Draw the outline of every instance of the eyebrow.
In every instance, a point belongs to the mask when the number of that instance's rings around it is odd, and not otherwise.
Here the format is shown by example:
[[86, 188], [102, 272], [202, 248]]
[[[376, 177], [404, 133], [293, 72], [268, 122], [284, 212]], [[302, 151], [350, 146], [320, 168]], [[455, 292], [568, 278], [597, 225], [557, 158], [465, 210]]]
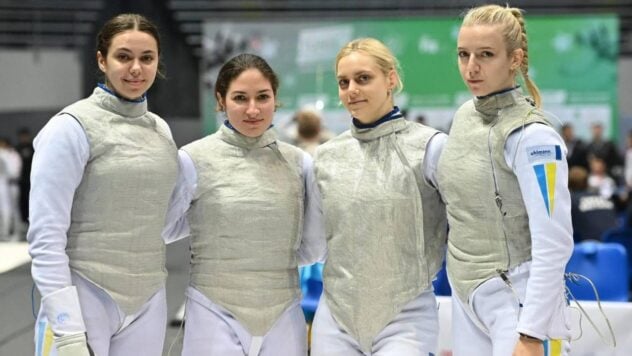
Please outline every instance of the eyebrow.
[[[477, 47], [474, 49], [479, 50], [495, 50], [495, 48], [493, 47], [488, 46], [485, 46], [481, 47]], [[457, 51], [458, 50], [468, 49], [468, 47], [457, 47]]]
[[[362, 70], [357, 71], [353, 73], [352, 73], [351, 77], [352, 77], [365, 74], [373, 74], [373, 72], [369, 70], [362, 69]], [[336, 78], [341, 79], [341, 78], [345, 78], [348, 76], [341, 75], [337, 75]]]
[[[115, 48], [115, 51], [123, 51], [131, 53], [133, 53], [134, 52], [130, 49], [126, 47], [122, 47], [120, 48]], [[156, 51], [154, 50], [146, 50], [140, 53], [144, 54], [156, 54]]]
[[[247, 94], [247, 92], [246, 91], [238, 90], [234, 90], [236, 91], [232, 91], [231, 94]], [[272, 92], [272, 89], [262, 89], [257, 92], [258, 94], [261, 93]]]

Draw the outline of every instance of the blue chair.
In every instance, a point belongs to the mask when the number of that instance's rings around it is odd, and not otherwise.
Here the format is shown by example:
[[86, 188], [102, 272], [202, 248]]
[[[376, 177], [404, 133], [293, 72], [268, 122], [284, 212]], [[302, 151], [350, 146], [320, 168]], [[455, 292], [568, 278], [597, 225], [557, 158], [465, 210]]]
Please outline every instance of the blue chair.
[[630, 283], [632, 286], [632, 229], [623, 227], [621, 228], [614, 228], [607, 231], [602, 235], [601, 240], [602, 242], [611, 243], [617, 243], [621, 244], [625, 248], [628, 253], [628, 275], [630, 279]]
[[451, 296], [451, 287], [450, 287], [447, 275], [446, 265], [445, 258], [443, 262], [441, 268], [437, 274], [435, 280], [433, 280], [433, 284], [435, 295], [440, 296]]
[[[622, 245], [615, 243], [603, 243], [596, 241], [585, 241], [575, 245], [571, 258], [566, 267], [566, 272], [582, 275], [590, 279], [594, 284], [599, 294], [600, 300], [611, 301], [628, 301], [629, 288], [629, 284], [627, 264], [627, 254], [625, 249]], [[581, 278], [576, 281], [571, 280], [567, 280], [566, 284], [574, 296], [579, 300], [595, 300], [596, 297], [592, 288], [588, 282]]]
[[307, 322], [309, 323], [313, 320], [323, 288], [322, 276], [323, 264], [321, 263], [317, 263], [309, 266], [305, 266], [301, 268], [301, 286], [303, 297], [301, 301], [301, 305]]

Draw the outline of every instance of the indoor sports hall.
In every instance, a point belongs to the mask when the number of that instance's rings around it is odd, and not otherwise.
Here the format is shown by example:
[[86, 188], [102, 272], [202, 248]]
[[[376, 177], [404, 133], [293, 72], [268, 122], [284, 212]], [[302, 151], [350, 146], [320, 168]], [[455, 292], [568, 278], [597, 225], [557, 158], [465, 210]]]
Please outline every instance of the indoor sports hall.
[[[388, 87], [387, 98], [393, 100], [397, 119], [423, 125], [440, 135], [447, 134], [448, 146], [460, 107], [498, 93], [476, 95], [460, 64], [470, 49], [461, 43], [460, 30], [467, 11], [484, 4], [521, 8], [528, 37], [528, 61], [523, 72], [536, 82], [541, 96], [542, 120], [561, 144], [526, 147], [535, 194], [522, 199], [536, 202], [524, 209], [530, 224], [524, 231], [536, 231], [531, 205], [548, 219], [567, 211], [566, 234], [573, 244], [563, 272], [565, 308], [571, 356], [626, 356], [632, 354], [632, 0], [0, 0], [0, 356], [49, 356], [57, 335], [42, 322], [42, 295], [50, 290], [38, 283], [49, 276], [58, 283], [57, 270], [67, 274], [66, 289], [73, 270], [85, 283], [92, 279], [76, 271], [73, 259], [83, 254], [74, 242], [75, 227], [90, 235], [98, 229], [78, 222], [83, 218], [132, 226], [106, 235], [114, 241], [137, 230], [126, 210], [109, 213], [98, 210], [84, 216], [78, 210], [84, 205], [106, 206], [108, 194], [128, 194], [130, 198], [116, 206], [138, 206], [137, 191], [157, 192], [141, 184], [120, 185], [140, 170], [135, 164], [114, 160], [124, 165], [115, 183], [98, 175], [91, 187], [83, 179], [91, 170], [81, 167], [65, 172], [66, 159], [78, 151], [59, 151], [58, 157], [47, 161], [37, 148], [61, 135], [43, 129], [60, 116], [75, 117], [65, 109], [101, 89], [128, 103], [138, 99], [164, 121], [173, 160], [160, 163], [148, 178], [176, 187], [176, 175], [182, 180], [182, 155], [193, 152], [187, 145], [223, 131], [240, 133], [239, 127], [233, 126], [229, 101], [219, 85], [227, 63], [240, 54], [252, 54], [268, 63], [278, 78], [278, 92], [273, 84], [274, 116], [266, 132], [274, 132], [275, 144], [282, 148], [296, 146], [315, 172], [303, 173], [301, 183], [315, 177], [314, 185], [324, 192], [331, 172], [352, 172], [357, 164], [350, 152], [343, 149], [331, 156], [349, 160], [332, 168], [318, 162], [331, 147], [354, 134], [349, 131], [375, 128], [376, 126], [358, 126], [353, 105], [343, 102], [348, 79], [341, 69], [342, 47], [356, 39], [375, 38], [389, 49], [398, 61], [398, 76], [404, 88]], [[164, 201], [160, 214], [142, 221], [149, 222], [164, 262], [156, 270], [167, 273], [163, 283], [166, 298], [166, 335], [162, 355], [181, 355], [188, 324], [185, 322], [185, 302], [191, 300], [199, 253], [219, 263], [213, 271], [231, 286], [256, 285], [258, 289], [231, 291], [221, 297], [226, 299], [266, 301], [271, 298], [262, 286], [266, 269], [283, 259], [274, 253], [283, 249], [242, 241], [222, 253], [217, 242], [198, 247], [190, 235], [278, 232], [286, 226], [267, 215], [270, 204], [242, 202], [246, 208], [209, 203], [199, 208], [193, 192], [180, 213], [195, 225], [169, 224], [175, 189], [159, 192]], [[394, 239], [382, 231], [406, 231], [415, 229], [395, 225], [416, 205], [371, 213], [380, 210], [357, 202], [377, 202], [383, 195], [379, 188], [346, 205], [344, 193], [333, 198], [325, 193], [313, 212], [308, 182], [301, 192], [299, 227], [304, 240], [308, 234], [329, 248], [313, 258], [292, 257], [293, 264], [288, 272], [306, 322], [298, 326], [305, 329], [308, 354], [315, 334], [311, 331], [324, 288], [331, 299], [336, 291], [347, 296], [348, 308], [362, 305], [372, 315], [380, 316], [384, 296], [378, 287], [350, 302], [344, 288], [335, 283], [346, 267], [326, 267], [340, 256], [358, 259], [353, 270], [379, 287], [383, 269], [403, 276], [422, 272], [395, 256], [393, 266], [379, 266]], [[124, 67], [108, 66], [108, 57], [99, 51], [100, 28], [119, 14], [141, 14], [159, 30], [158, 52], [141, 60], [156, 60], [155, 78], [146, 91], [130, 98], [110, 85], [110, 74]], [[462, 356], [454, 352], [453, 297], [444, 258], [460, 221], [447, 210], [447, 243], [444, 237], [437, 267], [427, 269], [436, 296], [436, 356]], [[102, 243], [85, 267], [100, 276], [100, 263], [149, 265], [156, 260], [134, 251], [146, 251], [143, 243], [118, 256]], [[100, 134], [94, 134], [80, 119], [75, 131], [88, 138], [83, 147], [74, 140], [79, 136], [63, 135], [75, 150], [79, 145], [87, 168], [98, 156], [95, 143]], [[365, 246], [381, 246], [376, 242], [362, 242], [338, 255], [334, 249], [341, 234], [376, 236], [384, 248], [360, 261]], [[222, 174], [256, 184], [268, 176], [218, 159]], [[64, 227], [59, 240], [51, 241], [41, 234], [41, 224], [50, 214]], [[242, 355], [273, 356], [264, 339], [254, 336]], [[552, 339], [543, 341], [545, 356], [564, 354]], [[556, 257], [529, 257], [525, 264], [554, 265]], [[33, 257], [58, 249], [57, 260], [41, 260], [32, 270]], [[271, 200], [285, 191], [286, 180], [264, 186], [274, 190]], [[365, 350], [363, 343], [356, 355], [417, 355]], [[454, 201], [454, 196], [427, 180], [443, 201]], [[65, 205], [49, 201], [60, 196], [65, 188], [72, 187]], [[493, 160], [489, 177], [498, 196], [498, 178]], [[475, 157], [492, 158], [491, 134], [482, 146], [491, 148]], [[464, 189], [467, 198], [488, 192], [479, 187]], [[480, 219], [471, 231], [483, 231], [492, 223]], [[523, 78], [510, 89], [530, 93]], [[149, 138], [140, 134], [134, 139], [140, 151]], [[501, 228], [511, 233], [517, 231], [518, 219]], [[52, 184], [43, 188], [38, 177], [49, 174]], [[533, 339], [523, 329], [514, 332], [519, 340]], [[346, 306], [332, 308], [334, 324]], [[469, 167], [469, 154], [462, 154], [458, 164]], [[198, 171], [195, 179], [205, 179], [215, 173]], [[118, 131], [103, 133], [103, 143], [116, 136]], [[255, 215], [264, 228], [248, 226]], [[239, 248], [253, 252], [248, 256], [235, 257]], [[245, 267], [227, 268], [243, 257]], [[268, 256], [259, 268], [248, 263]], [[66, 267], [59, 270], [45, 268], [60, 262]], [[286, 151], [275, 149], [272, 156], [282, 158]], [[167, 219], [162, 235], [165, 245], [156, 233]], [[497, 210], [498, 201], [480, 207]], [[310, 214], [325, 214], [321, 220], [310, 220]], [[210, 311], [233, 312], [224, 305]], [[215, 296], [212, 282], [205, 297]], [[511, 268], [498, 271], [503, 280]], [[160, 204], [146, 203], [147, 212]], [[476, 269], [478, 258], [467, 262]], [[123, 289], [137, 289], [130, 281]], [[529, 253], [539, 245], [529, 242]], [[212, 272], [206, 281], [218, 281]], [[356, 294], [355, 280], [348, 289]], [[190, 185], [198, 189], [212, 183]], [[516, 292], [509, 281], [511, 299]], [[395, 150], [399, 159], [408, 154]]]

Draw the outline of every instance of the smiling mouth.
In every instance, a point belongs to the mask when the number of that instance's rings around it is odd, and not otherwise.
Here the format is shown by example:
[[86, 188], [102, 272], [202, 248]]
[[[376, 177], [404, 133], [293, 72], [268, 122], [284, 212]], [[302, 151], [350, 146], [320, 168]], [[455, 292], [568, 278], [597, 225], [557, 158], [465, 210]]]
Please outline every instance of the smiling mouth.
[[348, 105], [354, 105], [366, 102], [366, 100], [355, 100], [357, 101], [352, 101], [348, 102]]
[[144, 85], [145, 84], [141, 81], [136, 81], [130, 82], [132, 81], [126, 81], [127, 85], [132, 88], [142, 88]]

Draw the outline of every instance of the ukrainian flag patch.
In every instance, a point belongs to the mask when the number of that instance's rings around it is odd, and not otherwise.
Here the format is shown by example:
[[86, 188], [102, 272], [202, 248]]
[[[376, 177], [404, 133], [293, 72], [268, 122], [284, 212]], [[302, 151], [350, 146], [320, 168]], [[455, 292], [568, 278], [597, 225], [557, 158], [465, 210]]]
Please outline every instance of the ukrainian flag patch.
[[530, 163], [538, 163], [533, 165], [534, 170], [547, 213], [550, 218], [553, 213], [555, 205], [555, 190], [557, 167], [557, 161], [561, 161], [562, 157], [560, 145], [550, 145], [548, 146], [537, 146], [527, 148], [528, 159]]
[[551, 339], [549, 340], [545, 340], [544, 343], [544, 351], [545, 351], [544, 355], [547, 356], [561, 356], [562, 354], [563, 345], [562, 344], [562, 340], [556, 339]]

